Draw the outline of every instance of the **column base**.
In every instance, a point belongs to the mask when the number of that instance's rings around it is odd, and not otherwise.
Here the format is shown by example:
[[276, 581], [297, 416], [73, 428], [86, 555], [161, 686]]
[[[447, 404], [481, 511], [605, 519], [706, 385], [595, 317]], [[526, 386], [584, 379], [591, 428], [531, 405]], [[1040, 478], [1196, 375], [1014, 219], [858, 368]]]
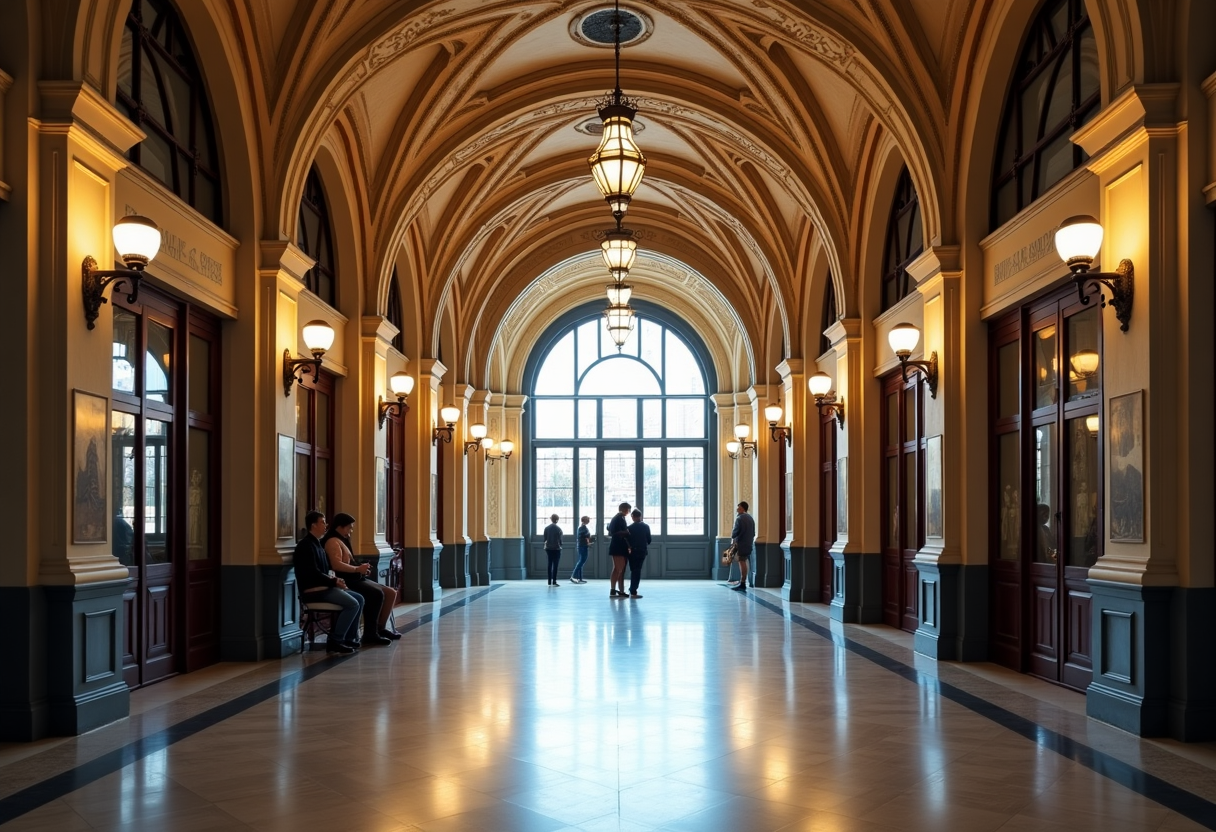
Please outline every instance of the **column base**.
[[289, 562], [269, 565], [222, 565], [220, 573], [221, 585], [221, 632], [220, 661], [258, 661], [271, 658], [280, 658], [299, 652], [303, 642], [299, 624], [297, 590], [293, 567]]
[[400, 599], [404, 603], [419, 603], [436, 601], [442, 597], [443, 591], [439, 581], [440, 548], [435, 546], [408, 547], [402, 549], [402, 583]]
[[55, 646], [47, 655], [46, 694], [46, 726], [49, 734], [63, 736], [80, 734], [128, 716], [130, 711], [130, 690], [122, 679], [123, 593], [127, 582], [123, 580], [73, 586], [45, 586], [46, 608], [46, 644]]
[[785, 552], [780, 543], [764, 542], [757, 542], [752, 553], [751, 565], [755, 586], [770, 588], [775, 588], [783, 586], [785, 579]]
[[470, 575], [470, 558], [471, 546], [468, 541], [460, 540], [455, 542], [443, 544], [440, 550], [439, 559], [439, 582], [441, 587], [452, 589], [466, 588], [473, 585]]
[[483, 540], [471, 543], [470, 558], [470, 584], [474, 586], [487, 586], [491, 583], [490, 564], [490, 552], [489, 541]]
[[988, 566], [974, 565], [923, 563], [918, 561], [918, 603], [920, 624], [914, 635], [914, 648], [916, 652], [937, 660], [962, 661], [981, 661], [987, 658], [988, 586]]
[[815, 603], [820, 602], [821, 556], [819, 547], [790, 546], [786, 550], [786, 580], [782, 588], [782, 596], [783, 600], [805, 603]]
[[30, 587], [0, 587], [0, 631], [10, 634], [9, 655], [5, 665], [5, 682], [0, 687], [0, 742], [26, 742], [50, 736], [49, 711], [46, 697], [47, 649], [45, 621], [47, 617], [46, 600], [43, 586]]
[[871, 553], [850, 553], [833, 551], [831, 555], [833, 560], [833, 598], [828, 612], [832, 619], [844, 623], [879, 623], [882, 619], [882, 607], [881, 554]]
[[510, 538], [494, 538], [488, 542], [490, 562], [494, 565], [491, 573], [493, 580], [522, 580], [526, 578], [525, 543], [523, 537], [512, 537]]

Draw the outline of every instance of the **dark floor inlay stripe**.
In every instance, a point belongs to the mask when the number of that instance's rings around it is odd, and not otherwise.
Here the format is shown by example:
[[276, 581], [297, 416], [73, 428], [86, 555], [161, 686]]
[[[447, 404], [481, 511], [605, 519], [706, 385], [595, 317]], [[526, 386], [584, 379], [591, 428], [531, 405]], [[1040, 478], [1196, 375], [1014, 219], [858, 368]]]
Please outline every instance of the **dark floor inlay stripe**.
[[[354, 658], [346, 656], [315, 663], [162, 730], [129, 743], [72, 769], [28, 787], [0, 801], [0, 826], [57, 799], [61, 798], [97, 780], [175, 744], [263, 702], [291, 691], [301, 684]], [[500, 583], [471, 593], [460, 599], [441, 606], [439, 617], [464, 607], [501, 587]], [[435, 620], [437, 614], [429, 612], [401, 627], [399, 632], [407, 633]]]
[[1097, 773], [1210, 829], [1216, 829], [1216, 804], [1127, 763], [992, 703], [848, 638], [760, 596], [752, 594], [756, 603], [877, 665], [997, 723], [1046, 749], [1087, 767]]

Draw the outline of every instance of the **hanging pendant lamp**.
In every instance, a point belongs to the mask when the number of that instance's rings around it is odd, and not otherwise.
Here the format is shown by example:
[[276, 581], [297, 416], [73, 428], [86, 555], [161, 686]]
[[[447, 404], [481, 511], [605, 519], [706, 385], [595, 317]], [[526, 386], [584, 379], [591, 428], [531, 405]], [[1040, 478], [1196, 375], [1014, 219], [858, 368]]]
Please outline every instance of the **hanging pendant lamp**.
[[595, 183], [609, 205], [619, 224], [628, 208], [632, 196], [640, 184], [644, 174], [646, 161], [634, 138], [633, 123], [637, 111], [630, 100], [624, 96], [620, 86], [621, 19], [618, 0], [614, 6], [615, 90], [608, 95], [597, 110], [603, 124], [603, 131], [600, 145], [588, 160]]

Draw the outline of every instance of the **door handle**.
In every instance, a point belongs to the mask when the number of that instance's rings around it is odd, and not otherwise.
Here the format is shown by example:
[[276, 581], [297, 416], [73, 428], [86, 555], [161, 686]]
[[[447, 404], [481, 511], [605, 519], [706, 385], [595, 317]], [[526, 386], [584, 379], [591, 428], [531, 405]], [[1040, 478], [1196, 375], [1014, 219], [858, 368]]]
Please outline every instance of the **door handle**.
[[1061, 512], [1057, 511], [1054, 515], [1054, 520], [1055, 518], [1056, 522], [1061, 522], [1062, 518]]

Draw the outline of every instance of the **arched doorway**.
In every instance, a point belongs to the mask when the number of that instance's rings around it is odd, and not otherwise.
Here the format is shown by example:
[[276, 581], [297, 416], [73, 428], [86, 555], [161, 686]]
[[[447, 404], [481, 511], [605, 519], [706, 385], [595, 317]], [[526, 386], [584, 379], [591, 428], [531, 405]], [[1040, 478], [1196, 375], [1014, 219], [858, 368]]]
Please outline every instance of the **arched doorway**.
[[[584, 571], [585, 577], [606, 577], [608, 565], [604, 527], [623, 500], [641, 508], [655, 538], [646, 565], [646, 577], [709, 578], [713, 564], [711, 537], [716, 458], [710, 454], [715, 429], [710, 414], [709, 393], [714, 384], [712, 366], [702, 340], [683, 321], [655, 306], [640, 302], [635, 328], [620, 350], [607, 336], [599, 305], [583, 306], [560, 319], [542, 336], [524, 374], [529, 403], [525, 429], [525, 535], [528, 541], [527, 576], [540, 577], [547, 572], [541, 532], [555, 513], [573, 549], [573, 535], [581, 516], [589, 516], [596, 540]], [[573, 552], [562, 560], [563, 576], [574, 564]]]

